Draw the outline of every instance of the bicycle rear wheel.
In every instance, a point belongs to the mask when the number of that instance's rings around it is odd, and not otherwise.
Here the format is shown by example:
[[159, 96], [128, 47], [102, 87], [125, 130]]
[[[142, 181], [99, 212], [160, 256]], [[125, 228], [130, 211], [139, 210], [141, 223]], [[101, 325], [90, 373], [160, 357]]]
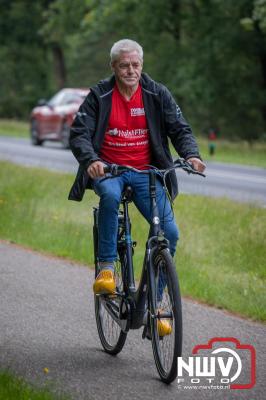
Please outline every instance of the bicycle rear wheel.
[[[177, 275], [171, 254], [165, 249], [154, 255], [153, 263], [155, 274], [155, 316], [150, 315], [150, 320], [152, 344], [154, 357], [157, 369], [161, 379], [166, 383], [170, 383], [177, 377], [177, 357], [181, 356], [182, 348], [182, 316], [181, 299]], [[157, 324], [164, 320], [169, 328], [169, 330], [164, 336], [160, 336], [160, 331]]]
[[[119, 297], [115, 296], [111, 298], [103, 295], [94, 295], [95, 309], [95, 315], [98, 333], [102, 346], [106, 352], [112, 355], [118, 354], [122, 349], [126, 341], [127, 333], [123, 332], [121, 328], [112, 315], [119, 317]], [[122, 275], [123, 261], [119, 259], [116, 263], [115, 267], [116, 287], [117, 292], [122, 292]], [[95, 276], [97, 276], [99, 272], [97, 251], [98, 247], [98, 230], [96, 225], [93, 228], [94, 249], [95, 255]]]

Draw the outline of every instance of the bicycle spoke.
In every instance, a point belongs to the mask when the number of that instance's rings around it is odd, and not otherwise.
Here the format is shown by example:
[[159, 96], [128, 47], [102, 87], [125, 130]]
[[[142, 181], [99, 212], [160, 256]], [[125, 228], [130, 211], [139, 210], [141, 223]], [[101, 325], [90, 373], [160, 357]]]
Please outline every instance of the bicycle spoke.
[[162, 301], [157, 304], [157, 307], [159, 311], [159, 320], [161, 314], [171, 315], [171, 318], [166, 319], [169, 324], [170, 322], [171, 330], [171, 334], [163, 337], [163, 339], [159, 340], [159, 353], [164, 370], [168, 371], [171, 369], [173, 361], [175, 349], [175, 331], [174, 314], [172, 308], [173, 300], [172, 302], [169, 295], [168, 289], [163, 292], [163, 296]]
[[[119, 317], [120, 297], [107, 297], [101, 296], [95, 296], [95, 311], [97, 326], [98, 331], [101, 342], [105, 351], [109, 353], [114, 355], [121, 351], [124, 345], [126, 338], [127, 334], [121, 330], [120, 326], [116, 321]], [[115, 266], [115, 270], [116, 290], [118, 293], [122, 293], [123, 286], [122, 279], [122, 267], [119, 259]]]
[[102, 327], [102, 328], [105, 333], [105, 339], [108, 344], [112, 347], [116, 344], [119, 338], [121, 330], [120, 326], [117, 323], [112, 317], [106, 309], [104, 305], [103, 306], [102, 301], [100, 298], [100, 307], [99, 314], [101, 319]]
[[155, 318], [151, 318], [152, 336], [152, 340], [154, 356], [157, 368], [162, 380], [168, 384], [176, 377], [177, 365], [177, 356], [181, 355], [182, 331], [182, 325], [181, 306], [179, 290], [176, 272], [170, 254], [166, 251], [161, 251], [156, 257], [154, 261], [155, 279], [155, 291], [156, 297], [155, 301], [156, 307], [156, 313]]

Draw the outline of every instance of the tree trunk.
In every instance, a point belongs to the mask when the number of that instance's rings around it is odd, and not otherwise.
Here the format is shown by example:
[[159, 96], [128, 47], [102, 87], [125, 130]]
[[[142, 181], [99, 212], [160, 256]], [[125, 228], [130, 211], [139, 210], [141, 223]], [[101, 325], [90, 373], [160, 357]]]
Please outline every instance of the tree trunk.
[[170, 2], [170, 6], [172, 13], [172, 25], [170, 30], [173, 36], [178, 43], [180, 39], [180, 20], [181, 18], [180, 13], [180, 9], [181, 3], [180, 5], [180, 0], [171, 0]]
[[55, 77], [58, 89], [65, 87], [66, 83], [66, 72], [64, 54], [62, 48], [57, 44], [53, 44], [52, 49], [53, 56], [54, 66]]
[[[266, 91], [266, 58], [265, 35], [262, 31], [260, 27], [258, 22], [257, 21], [254, 23], [256, 34], [257, 32], [258, 48], [258, 57], [260, 62], [262, 75], [262, 90], [265, 95]], [[262, 105], [261, 109], [264, 125], [264, 129], [266, 129], [266, 103], [264, 99], [264, 103]]]
[[[263, 86], [263, 90], [266, 95], [266, 53], [264, 49], [264, 51], [261, 55], [260, 53], [260, 61], [262, 70]], [[266, 105], [264, 100], [264, 104], [262, 106], [262, 112], [264, 124], [264, 128], [266, 129]], [[265, 96], [264, 97], [265, 99]]]

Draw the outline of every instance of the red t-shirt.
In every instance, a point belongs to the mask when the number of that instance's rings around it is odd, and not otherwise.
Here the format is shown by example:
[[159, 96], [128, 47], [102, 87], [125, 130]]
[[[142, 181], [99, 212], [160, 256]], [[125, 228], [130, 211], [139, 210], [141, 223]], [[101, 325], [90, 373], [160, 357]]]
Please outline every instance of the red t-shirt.
[[112, 163], [131, 166], [140, 169], [146, 169], [145, 165], [150, 164], [151, 159], [149, 139], [149, 132], [146, 119], [142, 96], [141, 86], [139, 85], [137, 90], [131, 98], [130, 100], [126, 100], [119, 91], [118, 87], [115, 85], [112, 97], [112, 104], [110, 117], [107, 129], [100, 152], [100, 156], [102, 160]]

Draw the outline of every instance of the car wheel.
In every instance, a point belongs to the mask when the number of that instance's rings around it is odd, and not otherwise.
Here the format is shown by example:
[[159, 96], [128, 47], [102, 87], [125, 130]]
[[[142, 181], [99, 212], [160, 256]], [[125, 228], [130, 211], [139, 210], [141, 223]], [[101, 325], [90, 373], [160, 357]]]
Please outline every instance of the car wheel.
[[62, 144], [65, 149], [69, 149], [69, 141], [70, 129], [69, 125], [66, 124], [68, 123], [64, 123], [62, 128], [61, 135], [61, 140]]
[[31, 143], [36, 146], [41, 146], [43, 142], [43, 141], [39, 139], [39, 137], [38, 124], [36, 120], [32, 120], [31, 123], [30, 129]]

